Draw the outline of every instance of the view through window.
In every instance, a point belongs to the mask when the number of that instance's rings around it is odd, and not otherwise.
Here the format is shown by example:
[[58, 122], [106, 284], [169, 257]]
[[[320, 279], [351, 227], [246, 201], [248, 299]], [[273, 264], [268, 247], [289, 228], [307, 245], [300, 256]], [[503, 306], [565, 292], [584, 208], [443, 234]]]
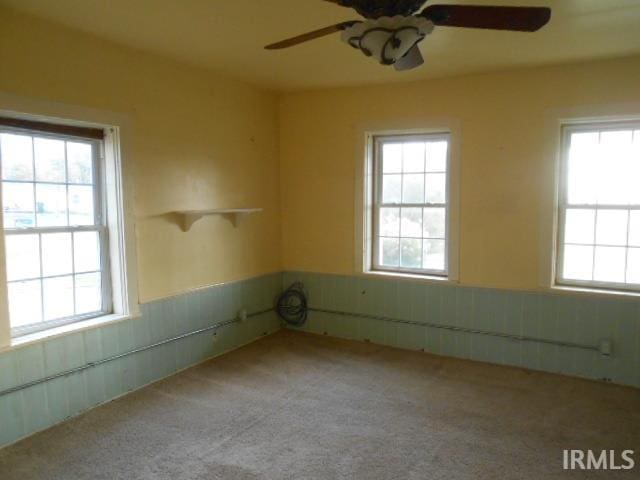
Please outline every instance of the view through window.
[[13, 331], [28, 332], [104, 314], [110, 311], [107, 245], [108, 235], [104, 210], [99, 157], [101, 142], [95, 140], [6, 129], [0, 130], [0, 162], [2, 169], [2, 193], [10, 321]]
[[563, 172], [560, 195], [558, 266], [557, 271], [558, 283], [565, 284], [631, 289], [640, 289], [640, 124], [594, 124], [569, 126], [565, 128], [563, 155]]
[[449, 135], [444, 133], [424, 135], [382, 136], [374, 138], [374, 164], [375, 178], [373, 192], [373, 226], [372, 265], [374, 270], [392, 271], [443, 276], [447, 275]]

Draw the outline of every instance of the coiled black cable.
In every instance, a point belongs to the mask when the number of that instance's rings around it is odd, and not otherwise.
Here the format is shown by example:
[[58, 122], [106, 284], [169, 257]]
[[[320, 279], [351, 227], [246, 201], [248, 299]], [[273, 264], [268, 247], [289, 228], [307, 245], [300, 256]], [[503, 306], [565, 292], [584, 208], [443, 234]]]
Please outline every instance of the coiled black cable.
[[278, 297], [276, 305], [276, 310], [279, 316], [288, 324], [294, 326], [302, 326], [306, 321], [308, 314], [308, 310], [307, 295], [304, 286], [301, 282], [295, 282], [289, 287]]

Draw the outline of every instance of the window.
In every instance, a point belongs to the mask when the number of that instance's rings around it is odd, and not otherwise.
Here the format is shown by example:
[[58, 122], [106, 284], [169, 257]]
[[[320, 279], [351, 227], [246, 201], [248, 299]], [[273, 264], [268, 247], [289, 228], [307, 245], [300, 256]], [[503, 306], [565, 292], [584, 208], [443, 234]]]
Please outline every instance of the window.
[[559, 198], [559, 246], [556, 272], [558, 284], [618, 289], [640, 289], [640, 123], [630, 124], [613, 123], [609, 124], [572, 125], [564, 127], [561, 187]]
[[2, 195], [6, 258], [6, 269], [10, 324], [14, 335], [28, 333], [80, 320], [111, 313], [112, 307], [106, 206], [103, 187], [102, 140], [0, 126], [0, 162], [2, 169]]
[[447, 277], [448, 271], [449, 175], [449, 134], [429, 134], [424, 135], [380, 136], [373, 137], [373, 155], [372, 221], [371, 270], [409, 273]]

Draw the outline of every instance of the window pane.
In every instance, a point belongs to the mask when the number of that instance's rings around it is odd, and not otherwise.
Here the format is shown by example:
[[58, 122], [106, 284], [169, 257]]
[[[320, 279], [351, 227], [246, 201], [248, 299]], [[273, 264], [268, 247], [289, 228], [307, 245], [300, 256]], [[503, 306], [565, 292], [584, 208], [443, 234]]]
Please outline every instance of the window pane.
[[421, 268], [422, 260], [422, 239], [407, 239], [403, 238], [401, 241], [401, 266], [407, 268]]
[[398, 143], [388, 144], [383, 145], [383, 173], [400, 173], [402, 170], [402, 144]]
[[11, 281], [16, 280], [31, 279], [40, 277], [40, 258], [39, 239], [38, 235], [7, 235], [5, 239], [7, 274], [7, 280]]
[[613, 165], [609, 168], [616, 171], [617, 189], [621, 199], [620, 203], [624, 204], [631, 203], [633, 198], [637, 197], [638, 173], [638, 165], [640, 162], [640, 157], [634, 155], [636, 153], [633, 141], [633, 130], [621, 130], [619, 131], [602, 132], [601, 137], [601, 146], [604, 150], [603, 155]]
[[627, 181], [627, 177], [623, 172], [620, 163], [607, 157], [599, 159], [599, 167], [596, 173], [597, 179], [597, 196], [599, 205], [624, 205], [628, 204], [629, 197], [627, 193], [628, 189], [626, 185]]
[[619, 245], [624, 246], [627, 242], [627, 229], [628, 211], [624, 210], [598, 210], [597, 218], [596, 237], [596, 243], [599, 245]]
[[402, 203], [418, 203], [420, 204], [424, 202], [424, 174], [407, 174], [403, 176], [403, 186]]
[[44, 276], [62, 275], [72, 273], [72, 260], [71, 233], [56, 233], [52, 234], [44, 234], [41, 236], [42, 248], [42, 267]]
[[383, 186], [382, 199], [383, 203], [401, 203], [401, 175], [383, 175]]
[[68, 183], [80, 183], [89, 184], [93, 183], [93, 169], [92, 146], [89, 144], [83, 143], [67, 142]]
[[564, 242], [568, 243], [589, 244], [594, 244], [595, 232], [595, 210], [575, 209], [569, 209], [566, 211], [565, 232]]
[[630, 163], [632, 132], [629, 130], [625, 131], [601, 132], [599, 153], [597, 161], [598, 199], [598, 204], [628, 204], [630, 195]]
[[35, 165], [36, 171], [36, 181], [59, 182], [66, 182], [65, 157], [65, 149], [64, 141], [44, 138], [34, 138]]
[[604, 131], [601, 133], [600, 144], [608, 151], [612, 153], [616, 156], [620, 156], [629, 154], [633, 139], [633, 130], [626, 130]]
[[28, 181], [33, 180], [33, 163], [32, 154], [33, 152], [31, 136], [8, 134], [0, 134], [0, 156], [2, 163], [2, 176], [4, 180], [19, 180]]
[[599, 142], [599, 132], [595, 131], [596, 132], [589, 132], [573, 133], [571, 134], [570, 145], [571, 150], [577, 152], [584, 152], [593, 151], [598, 148]]
[[575, 280], [592, 280], [593, 262], [593, 246], [566, 245], [564, 251], [563, 278]]
[[425, 187], [426, 191], [426, 203], [446, 203], [446, 174], [427, 174]]
[[640, 178], [640, 130], [636, 130], [634, 133], [632, 151], [630, 163], [631, 174], [629, 175], [630, 179], [630, 203], [636, 205], [640, 205], [640, 188], [637, 188], [637, 184], [636, 179]]
[[400, 234], [400, 208], [380, 208], [380, 236], [398, 237]]
[[423, 245], [423, 268], [433, 270], [445, 270], [445, 240], [424, 240]]
[[591, 132], [589, 133], [575, 133], [571, 135], [568, 168], [568, 204], [595, 204], [597, 200], [597, 186], [596, 163], [599, 147], [599, 132]]
[[[629, 161], [630, 161], [633, 154], [633, 130], [621, 130], [619, 131], [606, 131], [601, 133], [600, 143], [603, 157], [608, 157], [608, 161], [614, 160], [616, 164], [626, 170], [630, 165]], [[625, 175], [628, 171], [621, 172]]]
[[629, 245], [634, 246], [640, 247], [640, 210], [635, 210], [630, 212], [629, 240]]
[[625, 259], [626, 249], [621, 247], [602, 247], [596, 246], [595, 257], [594, 280], [606, 282], [616, 282], [623, 283], [625, 280]]
[[417, 172], [421, 173], [425, 171], [425, 148], [424, 143], [420, 142], [405, 143], [403, 146], [403, 171], [413, 173]]
[[44, 320], [46, 321], [73, 316], [74, 312], [73, 285], [73, 277], [69, 276], [43, 279], [43, 288]]
[[380, 243], [381, 253], [380, 251], [381, 261], [381, 265], [386, 266], [393, 267], [397, 267], [399, 264], [399, 239], [395, 238], [382, 238]]
[[4, 224], [5, 228], [26, 228], [35, 226], [34, 217], [34, 197], [33, 184], [20, 184], [7, 182], [3, 182], [3, 196]]
[[640, 205], [640, 188], [637, 187], [637, 179], [640, 178], [640, 139], [635, 148], [636, 150], [629, 162], [629, 172], [627, 178], [627, 187], [629, 191], [629, 203], [635, 205]]
[[640, 248], [632, 248], [628, 250], [627, 267], [627, 275], [626, 279], [628, 283], [640, 284]]
[[424, 208], [423, 236], [426, 238], [445, 238], [446, 226], [446, 216], [444, 208]]
[[422, 238], [422, 208], [403, 208], [401, 214], [401, 237], [413, 237]]
[[87, 272], [100, 270], [100, 251], [99, 236], [98, 232], [79, 232], [74, 234], [74, 272]]
[[444, 141], [438, 142], [428, 142], [426, 148], [426, 171], [431, 172], [445, 172], [446, 170], [448, 149], [448, 142]]
[[75, 286], [76, 290], [75, 297], [77, 315], [102, 311], [101, 278], [100, 273], [92, 273], [86, 274], [76, 275]]
[[87, 186], [74, 186], [70, 185], [68, 188], [69, 192], [69, 223], [72, 225], [94, 225], [94, 220], [93, 187]]
[[8, 290], [10, 317], [11, 328], [24, 326], [42, 321], [41, 300], [41, 283], [39, 279], [34, 281], [20, 282], [10, 282], [8, 285]]
[[58, 226], [67, 226], [66, 189], [65, 185], [36, 184], [36, 201], [37, 227]]

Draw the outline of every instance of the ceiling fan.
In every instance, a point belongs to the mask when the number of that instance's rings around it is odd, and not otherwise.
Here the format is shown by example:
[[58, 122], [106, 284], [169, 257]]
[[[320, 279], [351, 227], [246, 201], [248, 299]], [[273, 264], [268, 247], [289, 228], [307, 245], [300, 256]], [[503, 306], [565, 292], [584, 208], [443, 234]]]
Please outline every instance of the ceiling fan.
[[376, 59], [383, 65], [394, 65], [396, 70], [409, 70], [421, 65], [425, 62], [417, 45], [437, 26], [442, 26], [532, 32], [539, 30], [550, 21], [551, 9], [544, 7], [521, 7], [465, 5], [430, 5], [421, 10], [426, 0], [323, 0], [341, 6], [355, 9], [366, 20], [362, 21], [355, 20], [343, 22], [297, 36], [266, 46], [268, 50], [283, 49], [338, 32], [342, 32], [342, 40], [367, 55]]

